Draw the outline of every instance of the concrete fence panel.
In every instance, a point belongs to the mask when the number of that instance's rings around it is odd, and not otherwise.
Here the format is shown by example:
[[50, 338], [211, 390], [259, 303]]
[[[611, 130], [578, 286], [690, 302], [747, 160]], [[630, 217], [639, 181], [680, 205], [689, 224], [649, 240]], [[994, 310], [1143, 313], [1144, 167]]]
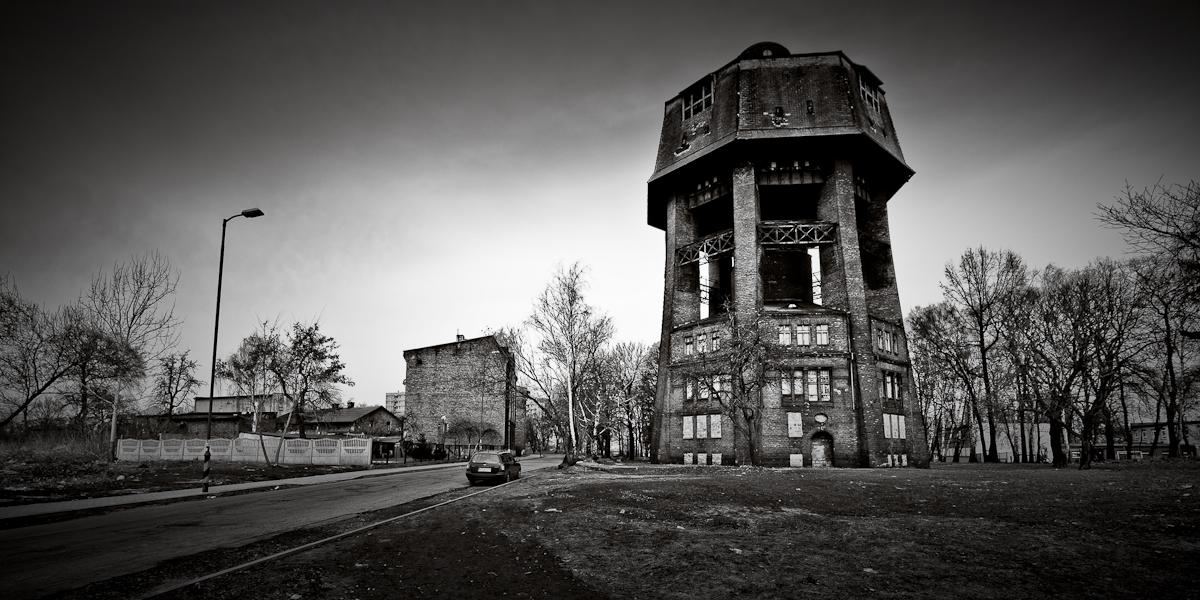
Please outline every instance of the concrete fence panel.
[[[131, 461], [152, 460], [203, 460], [206, 445], [210, 446], [210, 460], [245, 462], [275, 462], [277, 450], [279, 462], [283, 464], [348, 465], [370, 466], [372, 439], [357, 438], [345, 439], [282, 439], [266, 437], [261, 442], [257, 439], [249, 438], [228, 439], [224, 438], [183, 440], [179, 439], [152, 440], [123, 439], [118, 441], [118, 459]], [[263, 445], [266, 449], [265, 458], [262, 449]]]
[[232, 440], [220, 438], [209, 439], [210, 451], [210, 459], [216, 461], [232, 461], [232, 449], [233, 447]]
[[140, 448], [140, 441], [132, 439], [123, 439], [119, 441], [117, 454], [118, 460], [128, 460], [135, 461], [139, 460]]
[[305, 439], [290, 439], [286, 441], [281, 462], [285, 464], [312, 464], [312, 449], [311, 440]]
[[185, 440], [184, 452], [182, 458], [184, 460], [203, 460], [206, 446], [205, 440], [197, 439], [191, 439], [189, 440]]
[[262, 451], [259, 441], [254, 439], [239, 438], [234, 440], [232, 455], [233, 462], [263, 462]]
[[157, 460], [161, 458], [161, 442], [158, 440], [141, 440], [139, 452], [139, 460]]
[[369, 465], [371, 460], [370, 451], [371, 443], [371, 439], [345, 439], [341, 441], [341, 459], [340, 464], [345, 465]]
[[336, 465], [340, 464], [341, 454], [340, 450], [341, 440], [333, 439], [317, 439], [312, 441], [312, 464], [317, 465]]
[[180, 439], [163, 439], [159, 456], [165, 461], [177, 461], [184, 456], [184, 440]]

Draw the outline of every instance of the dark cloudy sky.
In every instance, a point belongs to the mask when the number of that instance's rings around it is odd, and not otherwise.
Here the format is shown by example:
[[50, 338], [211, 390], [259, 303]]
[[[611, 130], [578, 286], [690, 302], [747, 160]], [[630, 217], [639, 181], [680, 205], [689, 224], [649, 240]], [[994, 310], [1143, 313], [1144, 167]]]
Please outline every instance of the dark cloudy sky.
[[338, 340], [355, 386], [346, 396], [373, 405], [403, 386], [402, 351], [521, 322], [558, 263], [581, 261], [591, 267], [591, 300], [615, 319], [620, 340], [656, 341], [662, 308], [663, 232], [645, 225], [645, 182], [651, 174], [665, 100], [759, 41], [775, 41], [797, 53], [840, 50], [881, 77], [905, 157], [917, 175], [891, 200], [891, 226], [902, 302], [907, 307], [938, 301], [942, 267], [972, 245], [1013, 249], [1034, 265], [1082, 266], [1096, 256], [1122, 254], [1121, 236], [1097, 226], [1095, 209], [1125, 187], [1200, 180], [1200, 5], [1193, 3], [855, 3], [560, 3], [208, 2], [5, 3], [0, 20], [0, 270], [15, 278], [24, 295], [51, 306], [73, 301], [95, 273], [133, 255], [159, 250], [181, 271], [176, 313], [184, 318], [182, 345], [200, 359], [207, 379], [221, 218], [258, 206], [266, 217], [229, 223], [220, 352], [228, 355], [258, 319], [313, 320]]

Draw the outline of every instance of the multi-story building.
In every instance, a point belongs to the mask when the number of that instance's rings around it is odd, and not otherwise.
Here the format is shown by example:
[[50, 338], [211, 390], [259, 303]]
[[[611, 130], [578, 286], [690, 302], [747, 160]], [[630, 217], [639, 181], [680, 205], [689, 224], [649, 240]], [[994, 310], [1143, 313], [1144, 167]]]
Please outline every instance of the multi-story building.
[[772, 331], [783, 366], [770, 375], [776, 380], [762, 389], [761, 412], [755, 420], [762, 464], [805, 466], [928, 466], [920, 409], [914, 397], [888, 227], [888, 201], [913, 173], [904, 160], [879, 78], [841, 53], [792, 54], [780, 44], [761, 42], [713, 73], [707, 74], [666, 103], [656, 167], [648, 185], [648, 223], [665, 231], [666, 262], [660, 372], [653, 446], [659, 461], [699, 464], [748, 462], [748, 442], [711, 394], [698, 394], [685, 376], [691, 363], [720, 352], [722, 338], [729, 341], [728, 311], [763, 320]]
[[404, 392], [385, 393], [385, 407], [393, 414], [400, 417], [405, 416], [405, 400], [406, 394]]
[[465, 451], [471, 448], [495, 449], [507, 447], [519, 453], [525, 448], [525, 396], [516, 385], [516, 372], [513, 354], [494, 336], [467, 339], [459, 334], [455, 342], [405, 351], [406, 371], [404, 402], [405, 429], [409, 439], [444, 445], [453, 450]]

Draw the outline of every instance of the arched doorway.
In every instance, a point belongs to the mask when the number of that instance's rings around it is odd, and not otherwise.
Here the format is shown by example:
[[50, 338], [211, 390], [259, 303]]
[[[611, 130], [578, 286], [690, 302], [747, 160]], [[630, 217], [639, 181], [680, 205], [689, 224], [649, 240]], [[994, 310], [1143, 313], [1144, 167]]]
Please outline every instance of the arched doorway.
[[811, 452], [812, 460], [812, 467], [833, 467], [833, 440], [831, 435], [823, 430], [814, 434], [812, 438], [812, 448]]

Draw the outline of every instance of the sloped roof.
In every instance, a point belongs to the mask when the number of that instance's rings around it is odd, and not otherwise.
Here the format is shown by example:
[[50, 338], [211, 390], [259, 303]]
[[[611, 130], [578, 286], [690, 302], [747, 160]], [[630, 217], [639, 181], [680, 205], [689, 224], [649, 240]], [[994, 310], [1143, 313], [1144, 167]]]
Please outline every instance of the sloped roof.
[[395, 416], [383, 406], [368, 406], [356, 407], [351, 408], [340, 408], [319, 410], [313, 413], [312, 417], [323, 422], [334, 423], [353, 423], [360, 419], [377, 411], [382, 411], [393, 417]]

